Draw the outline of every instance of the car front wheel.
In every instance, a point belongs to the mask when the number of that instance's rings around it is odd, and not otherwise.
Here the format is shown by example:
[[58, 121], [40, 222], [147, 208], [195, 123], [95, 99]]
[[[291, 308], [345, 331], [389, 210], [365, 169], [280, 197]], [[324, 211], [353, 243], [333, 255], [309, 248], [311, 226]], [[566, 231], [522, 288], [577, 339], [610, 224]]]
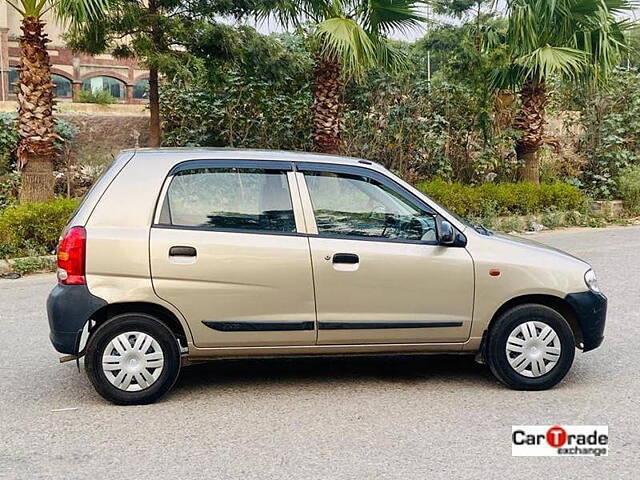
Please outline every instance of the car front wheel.
[[116, 404], [125, 405], [152, 403], [168, 392], [177, 380], [180, 368], [180, 353], [176, 337], [168, 327], [150, 315], [136, 313], [119, 315], [102, 324], [90, 337], [87, 346], [85, 360], [85, 368], [94, 387], [102, 397]]
[[517, 306], [501, 315], [489, 331], [486, 358], [492, 373], [505, 385], [518, 390], [544, 390], [552, 387], [562, 380], [571, 367], [575, 353], [575, 340], [571, 329], [564, 317], [554, 310], [546, 306], [533, 304]]

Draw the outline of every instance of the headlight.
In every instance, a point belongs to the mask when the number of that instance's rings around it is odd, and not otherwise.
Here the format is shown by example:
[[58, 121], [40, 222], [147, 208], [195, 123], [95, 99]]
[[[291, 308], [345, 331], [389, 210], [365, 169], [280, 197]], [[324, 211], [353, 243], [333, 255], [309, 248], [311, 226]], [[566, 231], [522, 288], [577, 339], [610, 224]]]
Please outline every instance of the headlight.
[[591, 269], [585, 273], [584, 279], [586, 284], [591, 291], [600, 293], [600, 291], [597, 280], [595, 272]]

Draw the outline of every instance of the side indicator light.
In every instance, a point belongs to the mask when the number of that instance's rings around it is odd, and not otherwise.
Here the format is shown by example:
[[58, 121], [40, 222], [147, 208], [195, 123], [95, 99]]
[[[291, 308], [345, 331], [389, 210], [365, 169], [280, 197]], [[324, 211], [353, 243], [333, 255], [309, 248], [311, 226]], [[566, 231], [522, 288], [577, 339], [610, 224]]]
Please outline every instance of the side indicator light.
[[490, 269], [489, 271], [489, 275], [493, 277], [497, 277], [501, 275], [501, 273], [499, 269]]

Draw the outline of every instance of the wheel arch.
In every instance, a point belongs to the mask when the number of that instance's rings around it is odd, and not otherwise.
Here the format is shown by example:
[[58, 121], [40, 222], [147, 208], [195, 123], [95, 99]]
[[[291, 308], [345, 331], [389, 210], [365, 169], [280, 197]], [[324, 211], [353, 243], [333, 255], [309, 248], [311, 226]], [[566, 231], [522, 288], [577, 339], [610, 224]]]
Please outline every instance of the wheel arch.
[[486, 329], [485, 334], [490, 331], [498, 318], [509, 310], [518, 306], [528, 304], [535, 304], [547, 306], [557, 312], [564, 317], [571, 329], [577, 346], [582, 349], [583, 341], [583, 337], [581, 328], [575, 311], [568, 301], [563, 298], [551, 295], [543, 294], [531, 294], [529, 295], [524, 295], [512, 298], [499, 307], [492, 317]]
[[106, 321], [117, 315], [129, 313], [142, 313], [154, 316], [168, 327], [176, 336], [176, 337], [184, 342], [186, 347], [190, 339], [190, 332], [175, 314], [165, 307], [151, 302], [124, 302], [108, 304], [96, 311], [90, 318], [95, 322], [94, 329]]

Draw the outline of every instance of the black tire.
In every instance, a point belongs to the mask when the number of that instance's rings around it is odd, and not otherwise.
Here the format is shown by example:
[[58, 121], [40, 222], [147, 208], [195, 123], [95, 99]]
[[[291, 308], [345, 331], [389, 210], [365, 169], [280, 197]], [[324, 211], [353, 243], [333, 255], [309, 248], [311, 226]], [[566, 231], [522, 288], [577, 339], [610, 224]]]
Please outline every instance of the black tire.
[[[91, 382], [98, 393], [107, 400], [118, 405], [133, 405], [153, 403], [169, 391], [177, 380], [181, 363], [181, 355], [175, 335], [168, 327], [153, 316], [141, 313], [129, 313], [113, 317], [100, 326], [88, 339], [85, 357], [85, 368]], [[158, 343], [162, 350], [164, 361], [160, 375], [151, 385], [138, 391], [127, 391], [119, 389], [109, 381], [102, 367], [102, 356], [112, 339], [125, 332], [141, 332], [150, 336]]]
[[[575, 341], [572, 330], [563, 316], [553, 309], [546, 306], [535, 304], [525, 304], [511, 309], [500, 316], [490, 329], [487, 340], [486, 357], [487, 362], [493, 374], [505, 385], [515, 390], [545, 390], [553, 387], [563, 379], [571, 367], [575, 356]], [[559, 358], [556, 363], [548, 372], [536, 377], [528, 377], [517, 372], [511, 365], [506, 351], [507, 341], [512, 331], [520, 325], [530, 321], [539, 321], [549, 326], [556, 332], [561, 348]]]

